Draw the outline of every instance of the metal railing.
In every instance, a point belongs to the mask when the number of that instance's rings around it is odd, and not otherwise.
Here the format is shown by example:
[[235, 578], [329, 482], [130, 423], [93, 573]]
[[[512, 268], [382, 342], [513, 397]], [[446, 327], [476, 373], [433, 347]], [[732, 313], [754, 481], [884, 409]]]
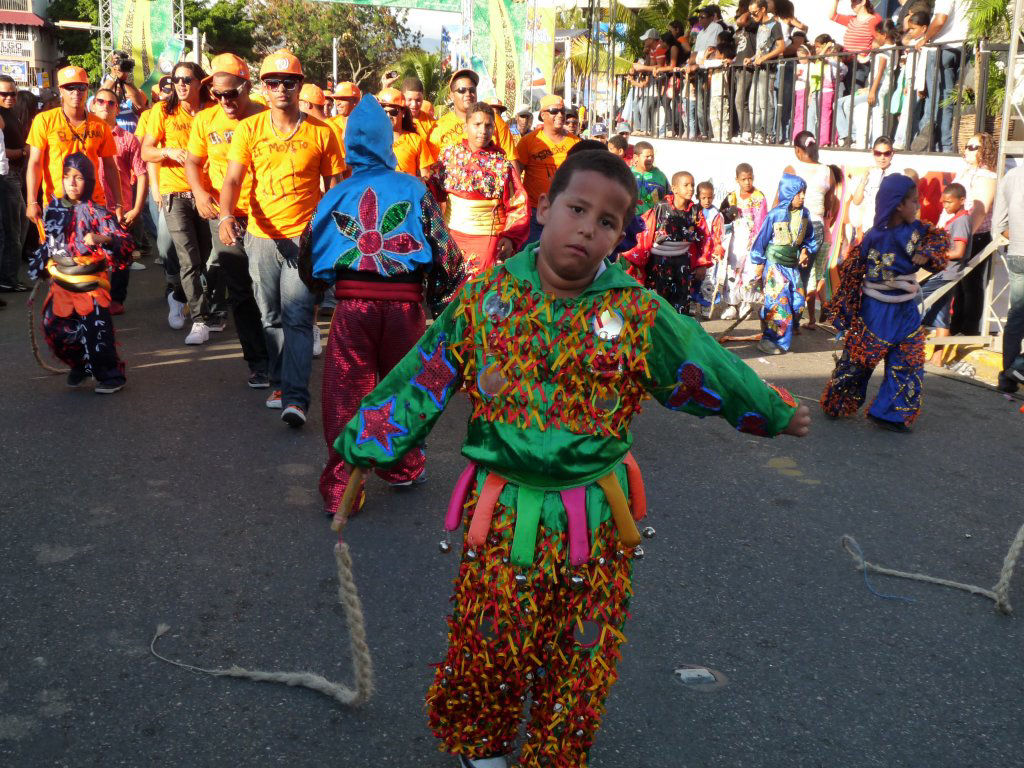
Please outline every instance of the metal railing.
[[976, 115], [975, 129], [984, 129], [984, 82], [969, 105], [963, 96], [965, 80], [971, 67], [973, 51], [964, 41], [923, 47], [890, 46], [857, 54], [843, 53], [797, 58], [779, 58], [756, 67], [711, 60], [694, 74], [681, 68], [621, 75], [616, 94], [625, 94], [617, 113], [632, 126], [634, 136], [777, 145], [791, 144], [796, 133], [807, 129], [816, 135], [820, 146], [866, 149], [881, 135], [893, 139], [896, 149], [951, 154], [957, 154], [963, 115]]
[[32, 12], [32, 7], [31, 0], [0, 0], [0, 11]]

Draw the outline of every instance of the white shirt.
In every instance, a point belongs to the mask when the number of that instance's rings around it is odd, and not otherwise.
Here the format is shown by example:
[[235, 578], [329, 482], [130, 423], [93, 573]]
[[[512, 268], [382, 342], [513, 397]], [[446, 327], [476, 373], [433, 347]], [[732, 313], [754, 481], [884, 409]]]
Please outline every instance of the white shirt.
[[965, 0], [936, 0], [933, 10], [933, 15], [943, 14], [947, 16], [947, 20], [942, 28], [932, 41], [934, 43], [945, 43], [964, 40], [968, 37], [969, 21], [967, 14], [969, 3]]
[[5, 144], [3, 134], [4, 133], [0, 132], [0, 175], [7, 175], [9, 172], [9, 161], [6, 154]]

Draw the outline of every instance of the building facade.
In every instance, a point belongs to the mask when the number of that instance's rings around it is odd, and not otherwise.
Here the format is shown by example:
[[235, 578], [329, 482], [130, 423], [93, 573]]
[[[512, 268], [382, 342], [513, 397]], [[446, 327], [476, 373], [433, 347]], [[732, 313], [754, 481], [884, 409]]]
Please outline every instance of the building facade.
[[31, 89], [37, 93], [41, 90], [52, 87], [58, 56], [56, 29], [45, 20], [47, 0], [0, 0], [0, 73], [10, 75], [20, 88]]

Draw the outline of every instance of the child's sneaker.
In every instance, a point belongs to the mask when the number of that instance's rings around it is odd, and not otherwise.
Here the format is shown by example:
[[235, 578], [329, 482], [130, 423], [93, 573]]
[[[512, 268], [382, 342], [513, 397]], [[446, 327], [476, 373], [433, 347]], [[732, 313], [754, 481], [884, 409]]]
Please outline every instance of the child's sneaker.
[[766, 355], [778, 355], [783, 354], [783, 350], [774, 343], [767, 339], [763, 339], [757, 343], [757, 349]]
[[94, 387], [94, 392], [98, 394], [112, 394], [124, 388], [126, 382], [123, 380], [113, 380], [99, 383]]
[[209, 340], [210, 334], [210, 329], [204, 322], [198, 321], [193, 323], [191, 331], [186, 337], [184, 343], [187, 345], [200, 345], [205, 343]]
[[277, 389], [272, 391], [265, 401], [266, 407], [270, 409], [282, 409], [282, 390]]
[[733, 320], [738, 318], [738, 314], [737, 307], [733, 305], [729, 305], [723, 312], [721, 316], [721, 320]]
[[300, 407], [296, 405], [290, 405], [282, 411], [281, 420], [292, 427], [297, 428], [303, 426], [306, 422], [306, 416], [304, 410]]

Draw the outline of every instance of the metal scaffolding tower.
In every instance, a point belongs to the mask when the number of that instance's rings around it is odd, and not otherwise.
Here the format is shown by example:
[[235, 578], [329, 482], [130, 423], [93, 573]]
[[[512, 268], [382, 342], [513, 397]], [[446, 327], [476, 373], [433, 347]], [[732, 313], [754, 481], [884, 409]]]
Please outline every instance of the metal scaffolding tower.
[[[112, 0], [99, 0], [98, 11], [98, 24], [101, 48], [101, 57], [105, 67], [113, 51], [125, 48], [114, 41], [114, 21], [112, 13]], [[184, 0], [171, 0], [174, 4], [172, 36], [183, 41], [187, 41], [187, 32], [185, 28], [184, 9]]]

